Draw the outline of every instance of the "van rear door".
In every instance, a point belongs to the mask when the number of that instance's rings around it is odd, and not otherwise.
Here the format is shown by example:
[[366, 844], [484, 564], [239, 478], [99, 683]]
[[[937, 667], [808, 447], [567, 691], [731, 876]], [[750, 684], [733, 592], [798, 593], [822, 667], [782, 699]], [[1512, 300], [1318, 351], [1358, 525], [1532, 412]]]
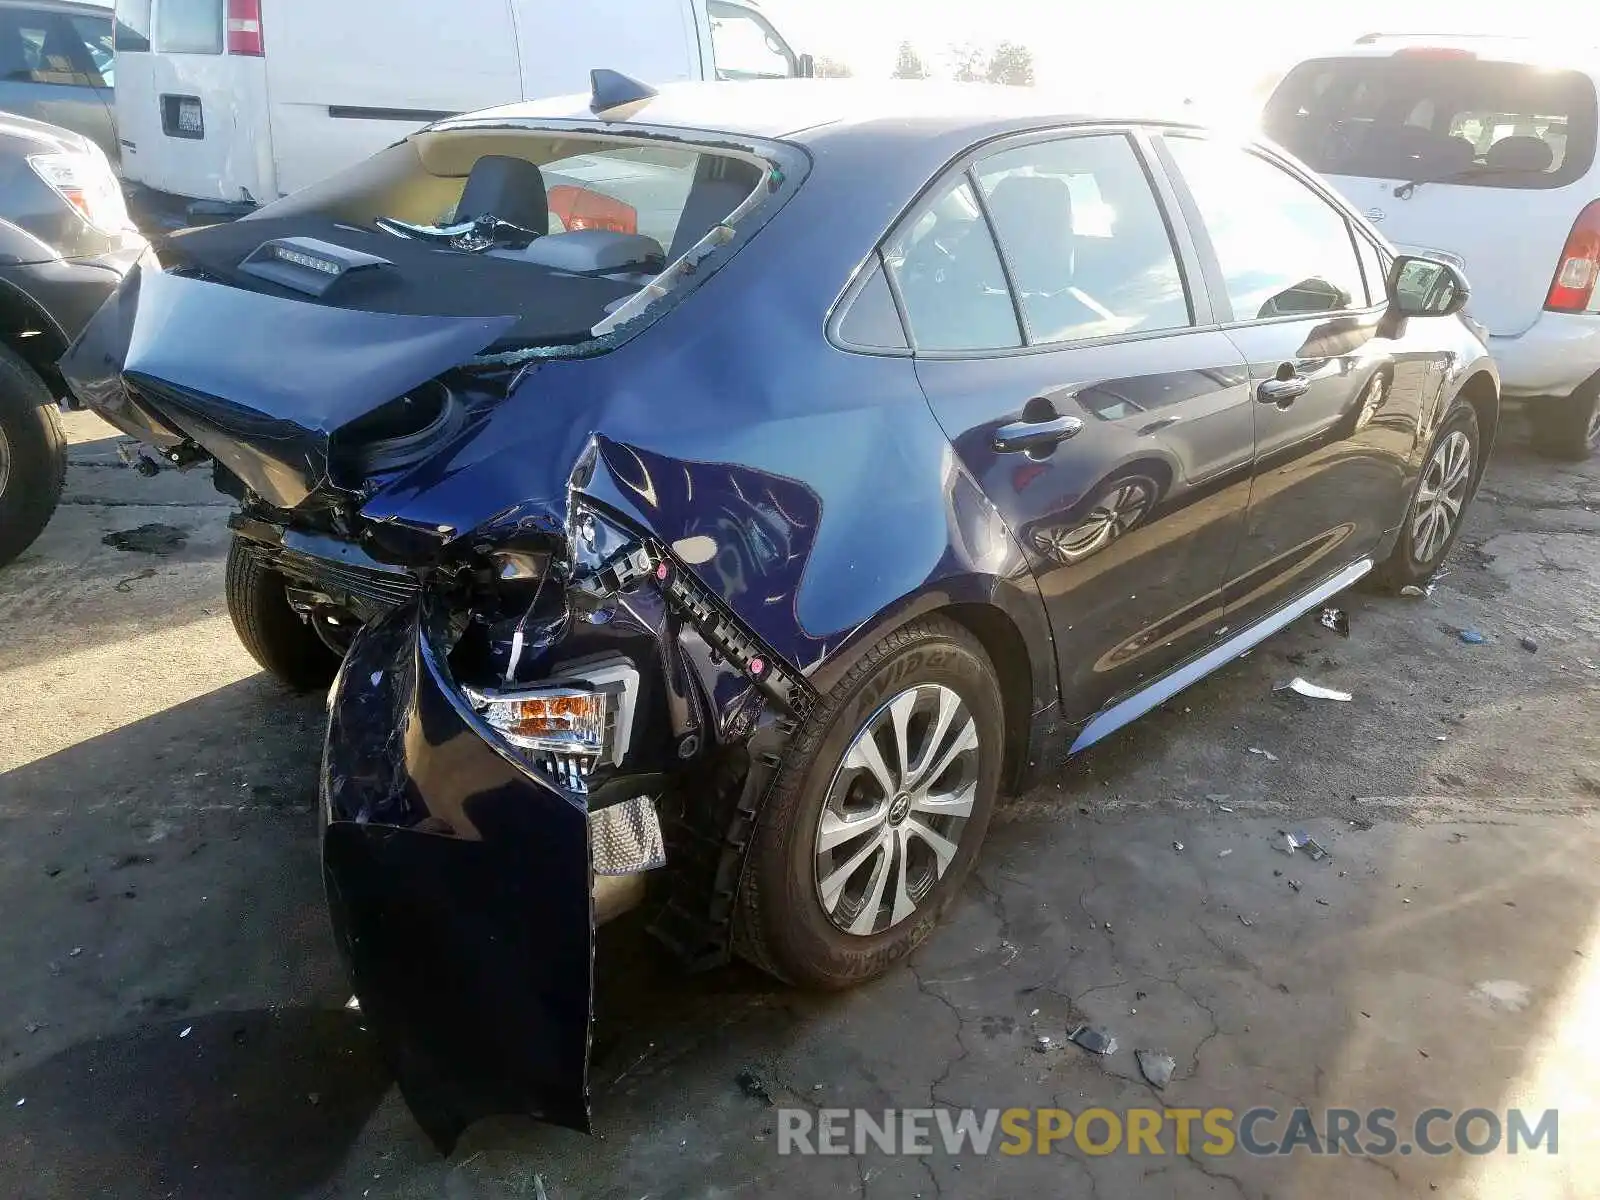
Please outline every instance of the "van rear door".
[[695, 0], [616, 0], [604, 5], [560, 3], [555, 0], [514, 0], [522, 73], [522, 98], [531, 99], [590, 91], [590, 69], [606, 66], [654, 85], [710, 78], [710, 64], [702, 61], [701, 39], [696, 19]]
[[1308, 60], [1289, 73], [1268, 102], [1263, 123], [1268, 134], [1326, 177], [1395, 244], [1406, 250], [1441, 252], [1461, 263], [1473, 288], [1470, 312], [1495, 335], [1519, 336], [1538, 319], [1573, 221], [1596, 194], [1583, 186], [1594, 165], [1599, 117], [1593, 80], [1579, 72], [1482, 59], [1471, 53], [1408, 46], [1391, 56]]
[[[516, 34], [511, 13], [512, 0], [451, 0], [446, 6], [390, 0], [265, 0], [263, 16], [267, 79], [279, 191], [286, 194], [349, 166], [440, 117], [521, 100]], [[584, 5], [562, 5], [549, 23], [590, 22]]]

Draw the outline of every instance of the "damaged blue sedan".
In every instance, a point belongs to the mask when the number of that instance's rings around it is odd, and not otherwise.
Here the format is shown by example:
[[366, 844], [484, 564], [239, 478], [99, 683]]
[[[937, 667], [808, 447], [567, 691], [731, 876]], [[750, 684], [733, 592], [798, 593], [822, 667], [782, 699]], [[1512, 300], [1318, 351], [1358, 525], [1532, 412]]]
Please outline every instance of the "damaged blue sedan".
[[1032, 90], [765, 83], [648, 88], [602, 71], [594, 95], [454, 117], [419, 131], [363, 164], [232, 224], [178, 234], [96, 316], [63, 367], [80, 399], [175, 465], [205, 466], [237, 504], [226, 594], [239, 637], [263, 667], [294, 687], [331, 689], [322, 787], [327, 898], [355, 991], [421, 1125], [445, 1148], [478, 1117], [512, 1111], [586, 1129], [595, 927], [642, 904], [653, 932], [695, 967], [740, 955], [793, 984], [835, 989], [874, 977], [913, 951], [967, 879], [997, 802], [1363, 578], [1394, 588], [1426, 579], [1456, 540], [1500, 419], [1498, 375], [1463, 310], [1469, 287], [1453, 265], [1397, 253], [1320, 181], [1270, 146], [1235, 142], [1154, 113], [1058, 111]]

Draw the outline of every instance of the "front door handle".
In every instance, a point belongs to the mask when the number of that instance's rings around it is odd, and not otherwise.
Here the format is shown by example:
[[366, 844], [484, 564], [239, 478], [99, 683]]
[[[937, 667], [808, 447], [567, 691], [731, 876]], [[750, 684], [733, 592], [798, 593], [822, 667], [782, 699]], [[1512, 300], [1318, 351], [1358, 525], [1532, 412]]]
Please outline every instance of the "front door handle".
[[1264, 381], [1258, 386], [1257, 393], [1258, 400], [1262, 403], [1274, 404], [1281, 408], [1286, 408], [1293, 404], [1296, 399], [1310, 391], [1310, 381], [1297, 375], [1286, 379], [1278, 378]]
[[1047, 453], [1063, 442], [1077, 435], [1085, 426], [1078, 417], [1057, 415], [1039, 421], [1021, 420], [1005, 425], [996, 430], [993, 441], [994, 449], [1001, 453], [1027, 452], [1036, 455]]

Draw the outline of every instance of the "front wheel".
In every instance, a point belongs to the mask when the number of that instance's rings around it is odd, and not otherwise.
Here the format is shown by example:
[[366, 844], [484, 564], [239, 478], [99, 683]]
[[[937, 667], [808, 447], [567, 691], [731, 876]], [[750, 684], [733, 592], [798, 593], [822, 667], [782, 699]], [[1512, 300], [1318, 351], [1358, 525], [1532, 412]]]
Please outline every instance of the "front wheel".
[[310, 623], [302, 620], [289, 603], [285, 576], [264, 564], [246, 543], [235, 537], [231, 544], [226, 567], [226, 594], [229, 612], [237, 634], [244, 647], [261, 667], [295, 690], [308, 692], [328, 688], [342, 660]]
[[1476, 413], [1469, 402], [1457, 398], [1432, 441], [1396, 546], [1374, 574], [1374, 581], [1381, 590], [1393, 591], [1424, 583], [1444, 561], [1460, 535], [1468, 504], [1474, 494], [1480, 471], [1481, 440]]
[[66, 445], [49, 390], [39, 376], [20, 356], [0, 345], [0, 567], [21, 554], [40, 535], [57, 506], [62, 491], [66, 467]]
[[986, 832], [998, 790], [1004, 741], [1003, 703], [992, 666], [977, 639], [955, 623], [935, 616], [896, 631], [868, 650], [795, 734], [758, 823], [741, 887], [735, 924], [736, 946], [745, 957], [777, 977], [802, 986], [836, 990], [872, 978], [909, 953], [930, 933], [969, 873]]
[[1532, 426], [1534, 448], [1545, 456], [1566, 461], [1585, 461], [1600, 448], [1600, 382], [1592, 381], [1568, 397], [1531, 401], [1526, 409]]

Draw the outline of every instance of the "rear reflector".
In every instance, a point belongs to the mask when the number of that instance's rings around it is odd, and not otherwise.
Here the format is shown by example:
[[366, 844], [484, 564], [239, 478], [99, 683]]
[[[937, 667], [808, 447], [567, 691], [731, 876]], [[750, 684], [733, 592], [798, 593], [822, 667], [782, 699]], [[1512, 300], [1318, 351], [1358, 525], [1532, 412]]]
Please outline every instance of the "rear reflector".
[[1589, 204], [1578, 217], [1565, 244], [1546, 301], [1546, 310], [1560, 312], [1584, 312], [1590, 307], [1596, 285], [1600, 280], [1600, 199]]
[[253, 56], [264, 56], [264, 43], [261, 16], [260, 0], [228, 0], [226, 25], [227, 35], [227, 52], [232, 55]]

